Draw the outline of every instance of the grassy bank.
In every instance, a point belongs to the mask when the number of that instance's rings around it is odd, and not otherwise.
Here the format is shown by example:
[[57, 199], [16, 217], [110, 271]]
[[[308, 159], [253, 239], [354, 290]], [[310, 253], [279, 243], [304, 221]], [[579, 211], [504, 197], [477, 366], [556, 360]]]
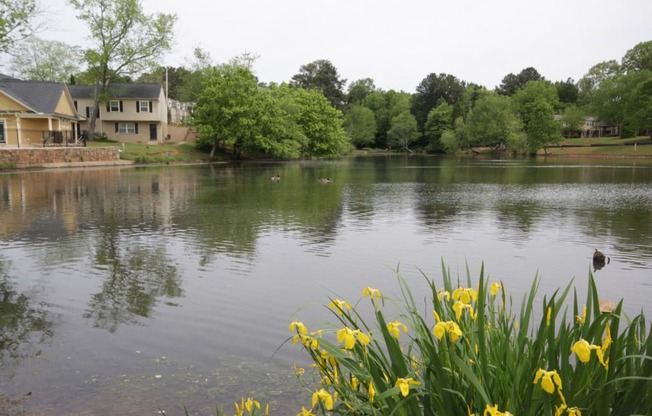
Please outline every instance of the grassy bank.
[[[562, 141], [561, 146], [547, 149], [547, 155], [570, 156], [612, 157], [639, 157], [652, 158], [652, 140], [648, 137], [640, 137], [624, 139], [618, 138], [609, 137], [605, 138], [591, 138], [569, 139]], [[545, 151], [541, 150], [537, 154], [544, 155]]]
[[121, 150], [120, 158], [124, 160], [132, 160], [138, 163], [146, 164], [151, 163], [196, 163], [208, 161], [208, 154], [196, 149], [194, 143], [190, 142], [180, 143], [170, 143], [153, 145], [143, 144], [126, 144], [110, 141], [103, 141], [101, 142], [89, 142], [89, 147], [116, 147]]

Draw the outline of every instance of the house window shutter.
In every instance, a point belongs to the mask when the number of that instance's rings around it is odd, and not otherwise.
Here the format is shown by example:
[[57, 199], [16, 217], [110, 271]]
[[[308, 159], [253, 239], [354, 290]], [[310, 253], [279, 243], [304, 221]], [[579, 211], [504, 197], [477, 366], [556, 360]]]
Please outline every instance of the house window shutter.
[[90, 118], [90, 109], [87, 105], [86, 108], [86, 118]]
[[110, 112], [111, 111], [110, 106], [110, 102], [107, 102], [106, 104], [106, 108], [107, 112]]
[[153, 112], [153, 108], [152, 101], [149, 101], [149, 112], [151, 113]]
[[116, 122], [115, 125], [115, 133], [118, 133], [119, 131], [119, 123]]
[[138, 134], [138, 123], [135, 123], [135, 134]]
[[78, 103], [76, 100], [74, 101], [73, 102], [75, 109], [76, 110], [78, 110]]
[[136, 101], [136, 109], [137, 113], [140, 112], [140, 108], [139, 101]]
[[121, 99], [119, 103], [120, 112], [123, 112], [123, 102]]
[[96, 113], [96, 118], [99, 119], [100, 117], [100, 109], [98, 105]]

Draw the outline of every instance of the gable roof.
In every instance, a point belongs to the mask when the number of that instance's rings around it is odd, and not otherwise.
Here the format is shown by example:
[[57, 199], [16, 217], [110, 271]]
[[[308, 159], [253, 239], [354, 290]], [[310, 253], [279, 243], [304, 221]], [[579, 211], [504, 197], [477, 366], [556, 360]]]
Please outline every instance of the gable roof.
[[[107, 94], [109, 98], [122, 99], [158, 99], [162, 88], [161, 84], [147, 83], [130, 83], [126, 84], [109, 84], [107, 88]], [[73, 98], [74, 99], [93, 99], [94, 87], [86, 85], [69, 85], [68, 87]]]
[[0, 80], [0, 91], [17, 101], [35, 113], [55, 114], [58, 103], [65, 91], [66, 85], [62, 83], [38, 81], [23, 81], [16, 79], [9, 79], [5, 78]]

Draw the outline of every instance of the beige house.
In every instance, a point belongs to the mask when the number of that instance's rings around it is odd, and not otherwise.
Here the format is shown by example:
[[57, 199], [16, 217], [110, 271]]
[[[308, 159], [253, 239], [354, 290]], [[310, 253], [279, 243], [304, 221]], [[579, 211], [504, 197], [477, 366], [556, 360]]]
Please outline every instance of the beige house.
[[76, 111], [73, 100], [66, 84], [53, 82], [25, 81], [5, 76], [0, 76], [0, 147], [24, 147], [41, 146], [45, 144], [66, 146], [79, 144], [78, 126], [84, 120]]
[[[107, 89], [107, 98], [101, 102], [97, 113], [95, 133], [105, 135], [108, 139], [130, 143], [148, 143], [152, 144], [163, 143], [168, 136], [167, 103], [162, 86], [158, 84], [110, 84]], [[87, 130], [90, 117], [94, 102], [94, 86], [68, 85], [75, 107], [86, 120], [81, 126], [82, 130]]]

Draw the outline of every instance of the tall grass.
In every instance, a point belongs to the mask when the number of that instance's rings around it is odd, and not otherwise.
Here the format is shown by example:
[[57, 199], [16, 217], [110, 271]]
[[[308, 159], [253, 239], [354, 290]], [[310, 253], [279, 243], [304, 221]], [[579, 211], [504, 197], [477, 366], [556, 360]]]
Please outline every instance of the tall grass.
[[[312, 370], [295, 369], [299, 380], [313, 392], [312, 401], [298, 415], [330, 414], [343, 415], [519, 415], [652, 415], [652, 343], [643, 313], [630, 320], [624, 316], [621, 302], [610, 312], [600, 312], [599, 298], [593, 276], [589, 274], [587, 299], [581, 303], [571, 284], [537, 301], [538, 281], [536, 277], [516, 311], [507, 288], [499, 282], [488, 283], [483, 269], [475, 285], [467, 271], [465, 284], [454, 283], [449, 271], [442, 262], [442, 286], [426, 276], [429, 287], [427, 305], [418, 305], [404, 279], [397, 277], [402, 299], [389, 299], [373, 288], [364, 288], [363, 295], [373, 306], [373, 315], [363, 316], [345, 300], [329, 299], [335, 323], [333, 328], [310, 331], [298, 320], [290, 324], [294, 342], [308, 354], [313, 362]], [[391, 319], [384, 315], [386, 302], [398, 302], [402, 311]], [[567, 308], [572, 303], [572, 316]]]

